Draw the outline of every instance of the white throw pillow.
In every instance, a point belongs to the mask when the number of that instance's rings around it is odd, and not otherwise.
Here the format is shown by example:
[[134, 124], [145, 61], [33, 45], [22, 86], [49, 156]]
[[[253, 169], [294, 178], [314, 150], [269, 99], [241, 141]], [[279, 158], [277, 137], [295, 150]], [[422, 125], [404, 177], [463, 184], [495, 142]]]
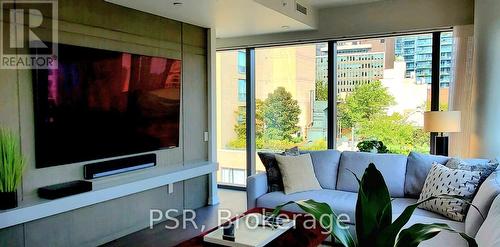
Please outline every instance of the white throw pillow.
[[[480, 172], [476, 171], [468, 171], [456, 169], [451, 169], [438, 163], [434, 163], [425, 181], [419, 200], [419, 202], [426, 200], [432, 196], [447, 195], [458, 195], [470, 200], [477, 190], [480, 178]], [[470, 205], [461, 200], [455, 199], [440, 199], [442, 198], [428, 201], [420, 204], [419, 208], [425, 209], [442, 215], [457, 221], [464, 221], [469, 206]]]
[[496, 247], [500, 246], [500, 219], [499, 221], [500, 215], [500, 196], [497, 196], [492, 205], [490, 209], [486, 219], [480, 228], [475, 238], [479, 247]]
[[311, 157], [310, 158], [310, 154], [306, 154], [295, 156], [285, 156], [276, 154], [275, 156], [282, 176], [284, 188], [284, 193], [287, 194], [311, 190], [317, 190], [322, 189], [315, 175]]

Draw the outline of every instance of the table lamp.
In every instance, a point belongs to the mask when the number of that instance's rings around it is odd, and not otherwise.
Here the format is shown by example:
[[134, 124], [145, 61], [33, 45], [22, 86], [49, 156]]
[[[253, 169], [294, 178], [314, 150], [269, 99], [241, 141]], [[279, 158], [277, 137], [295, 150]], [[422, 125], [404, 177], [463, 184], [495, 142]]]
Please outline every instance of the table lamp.
[[460, 122], [461, 118], [461, 111], [430, 111], [424, 113], [424, 131], [431, 132], [435, 132], [440, 133], [435, 137], [434, 154], [448, 156], [448, 136], [444, 136], [443, 132], [444, 133], [461, 132], [461, 126]]

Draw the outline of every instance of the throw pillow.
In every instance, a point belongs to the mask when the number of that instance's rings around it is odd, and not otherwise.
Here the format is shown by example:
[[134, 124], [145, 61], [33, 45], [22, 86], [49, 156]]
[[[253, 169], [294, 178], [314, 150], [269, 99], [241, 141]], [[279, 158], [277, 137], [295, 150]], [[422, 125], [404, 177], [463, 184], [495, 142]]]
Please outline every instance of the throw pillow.
[[[283, 185], [282, 176], [280, 171], [275, 157], [275, 153], [271, 153], [259, 152], [258, 155], [265, 168], [268, 182], [268, 192], [280, 191], [284, 191]], [[298, 147], [293, 147], [295, 148], [287, 149], [281, 154], [289, 156], [295, 156], [300, 155]]]
[[283, 191], [283, 184], [281, 172], [280, 172], [276, 158], [274, 153], [267, 153], [259, 152], [258, 155], [265, 168], [266, 172], [268, 187], [268, 192], [281, 191]]
[[478, 171], [480, 175], [479, 185], [481, 185], [486, 179], [489, 176], [495, 171], [498, 166], [498, 163], [493, 161], [487, 162], [480, 162], [478, 161], [474, 162], [474, 160], [467, 162], [463, 160], [456, 158], [452, 158], [446, 163], [446, 167], [447, 167], [451, 169], [456, 169], [470, 171]]
[[293, 147], [289, 149], [285, 149], [283, 153], [281, 154], [288, 156], [296, 156], [300, 155], [300, 152], [298, 146], [294, 146], [296, 147]]
[[[471, 199], [475, 193], [479, 183], [480, 175], [478, 171], [468, 171], [456, 169], [451, 169], [438, 163], [434, 163], [426, 179], [418, 202], [421, 202], [433, 196], [437, 196], [445, 194], [450, 195], [456, 195]], [[463, 221], [465, 217], [469, 205], [463, 201], [458, 199], [447, 199], [437, 198], [439, 199], [430, 200], [419, 205], [419, 208], [428, 210], [442, 215], [456, 221]]]
[[296, 156], [291, 156], [275, 155], [282, 176], [284, 188], [284, 193], [287, 194], [311, 190], [317, 190], [322, 189], [315, 175], [311, 157], [310, 154], [306, 154], [302, 155]]

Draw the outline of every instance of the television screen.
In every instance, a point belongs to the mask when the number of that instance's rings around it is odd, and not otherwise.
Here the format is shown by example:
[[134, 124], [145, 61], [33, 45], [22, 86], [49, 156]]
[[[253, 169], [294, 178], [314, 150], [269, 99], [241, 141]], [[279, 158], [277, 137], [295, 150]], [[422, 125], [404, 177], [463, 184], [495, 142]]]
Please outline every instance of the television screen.
[[36, 162], [38, 168], [138, 153], [179, 146], [179, 131], [181, 88], [181, 60], [147, 56], [59, 44], [58, 69], [33, 69], [33, 75], [35, 116]]

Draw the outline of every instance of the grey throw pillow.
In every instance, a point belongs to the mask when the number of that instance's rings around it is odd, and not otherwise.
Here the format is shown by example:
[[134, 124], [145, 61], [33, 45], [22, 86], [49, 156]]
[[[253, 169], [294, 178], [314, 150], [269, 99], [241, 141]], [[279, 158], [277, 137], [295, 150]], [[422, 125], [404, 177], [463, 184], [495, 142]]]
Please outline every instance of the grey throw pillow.
[[278, 162], [279, 168], [281, 172], [284, 186], [284, 193], [287, 194], [312, 190], [318, 190], [322, 189], [315, 175], [311, 157], [310, 154], [303, 154], [305, 155], [294, 156], [276, 155], [276, 159]]
[[[470, 171], [455, 169], [451, 169], [438, 163], [434, 163], [425, 181], [423, 189], [418, 202], [421, 202], [433, 196], [445, 195], [458, 195], [470, 200], [476, 192], [480, 178], [480, 174], [479, 171]], [[446, 199], [438, 198], [420, 204], [419, 208], [428, 210], [442, 215], [456, 221], [464, 221], [469, 205], [462, 200], [456, 199]]]
[[481, 185], [486, 179], [489, 176], [495, 171], [499, 164], [495, 161], [485, 162], [476, 161], [476, 162], [473, 161], [467, 162], [463, 160], [456, 158], [452, 158], [446, 163], [446, 167], [450, 168], [451, 169], [456, 169], [468, 171], [478, 171], [480, 175], [479, 185]]

